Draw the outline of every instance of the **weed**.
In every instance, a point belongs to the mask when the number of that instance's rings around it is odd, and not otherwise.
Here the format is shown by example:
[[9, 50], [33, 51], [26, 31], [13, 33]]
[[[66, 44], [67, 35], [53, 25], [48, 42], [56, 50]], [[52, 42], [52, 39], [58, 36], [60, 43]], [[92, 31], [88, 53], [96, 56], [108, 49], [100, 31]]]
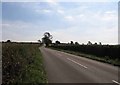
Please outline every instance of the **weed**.
[[22, 43], [24, 44], [18, 43], [3, 43], [2, 46], [2, 67], [3, 73], [2, 77], [3, 77], [2, 83], [5, 84], [9, 84], [13, 83], [11, 84], [31, 83], [33, 84], [46, 83], [47, 79], [46, 78], [46, 74], [44, 70], [43, 64], [42, 57], [41, 53], [39, 49], [39, 44], [26, 44]]

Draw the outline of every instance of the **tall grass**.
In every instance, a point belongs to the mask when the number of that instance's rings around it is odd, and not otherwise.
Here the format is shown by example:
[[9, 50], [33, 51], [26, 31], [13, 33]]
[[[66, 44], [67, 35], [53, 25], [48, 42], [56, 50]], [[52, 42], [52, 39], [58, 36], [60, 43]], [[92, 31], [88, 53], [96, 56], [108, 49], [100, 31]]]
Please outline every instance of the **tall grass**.
[[0, 41], [0, 84], [2, 84], [2, 43]]
[[46, 74], [44, 70], [43, 65], [42, 57], [41, 53], [39, 49], [39, 44], [29, 44], [7, 43], [3, 43], [2, 46], [2, 64], [3, 76], [2, 74], [3, 79], [2, 83], [4, 84], [8, 84], [12, 83], [14, 84], [18, 83], [17, 84], [29, 83], [36, 84], [34, 85], [41, 83], [46, 83], [47, 79], [46, 81]]

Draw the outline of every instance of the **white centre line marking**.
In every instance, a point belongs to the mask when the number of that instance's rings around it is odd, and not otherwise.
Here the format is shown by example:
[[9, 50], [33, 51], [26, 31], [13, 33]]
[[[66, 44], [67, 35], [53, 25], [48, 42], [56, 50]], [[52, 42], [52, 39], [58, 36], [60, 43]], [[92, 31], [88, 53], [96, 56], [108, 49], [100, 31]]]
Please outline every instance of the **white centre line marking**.
[[112, 80], [113, 82], [119, 85], [120, 85], [120, 83], [114, 80]]
[[87, 68], [87, 67], [73, 60], [69, 58], [66, 58], [69, 60], [85, 68]]

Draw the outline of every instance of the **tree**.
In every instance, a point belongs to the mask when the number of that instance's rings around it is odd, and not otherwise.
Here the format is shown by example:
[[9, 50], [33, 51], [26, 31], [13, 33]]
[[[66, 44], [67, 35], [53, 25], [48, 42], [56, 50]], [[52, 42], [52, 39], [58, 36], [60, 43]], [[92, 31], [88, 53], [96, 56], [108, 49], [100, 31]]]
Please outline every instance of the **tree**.
[[88, 45], [92, 45], [92, 44], [89, 40], [87, 44]]
[[94, 45], [97, 45], [96, 41]]
[[41, 43], [41, 40], [38, 40], [39, 43]]
[[42, 43], [46, 45], [47, 46], [49, 46], [52, 42], [52, 38], [53, 38], [51, 34], [49, 32], [45, 32], [44, 35], [44, 37], [42, 39]]
[[10, 40], [5, 41], [8, 43], [9, 43], [12, 41]]
[[84, 45], [84, 43], [81, 44]]
[[99, 41], [99, 45], [102, 45], [101, 41], [100, 43]]
[[72, 44], [74, 44], [72, 40], [70, 44], [74, 45]]
[[75, 45], [79, 45], [79, 43], [77, 42], [75, 42]]
[[60, 41], [57, 40], [55, 43], [58, 45], [59, 43], [60, 45]]

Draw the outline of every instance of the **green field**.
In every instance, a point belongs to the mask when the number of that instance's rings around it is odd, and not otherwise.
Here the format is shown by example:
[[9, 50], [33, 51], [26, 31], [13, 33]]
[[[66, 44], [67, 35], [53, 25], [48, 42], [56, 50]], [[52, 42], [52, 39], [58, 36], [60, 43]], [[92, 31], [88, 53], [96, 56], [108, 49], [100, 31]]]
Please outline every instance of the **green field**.
[[36, 85], [40, 83], [46, 83], [47, 81], [46, 75], [43, 64], [43, 59], [41, 53], [39, 49], [40, 45], [39, 44], [21, 43], [2, 43], [2, 73], [3, 71], [2, 78], [3, 78], [2, 83], [5, 84], [16, 84], [31, 83]]

